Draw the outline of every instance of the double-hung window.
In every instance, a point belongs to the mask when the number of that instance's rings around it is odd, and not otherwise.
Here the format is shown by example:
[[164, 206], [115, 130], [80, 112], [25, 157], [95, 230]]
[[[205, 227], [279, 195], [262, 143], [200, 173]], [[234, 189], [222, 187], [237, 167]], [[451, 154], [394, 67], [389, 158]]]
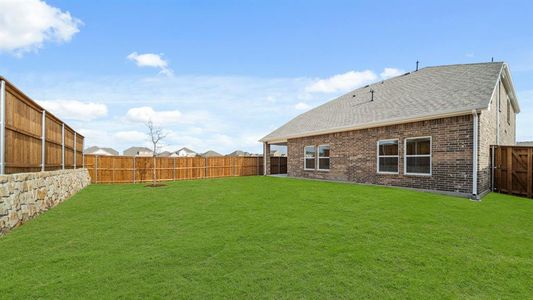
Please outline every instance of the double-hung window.
[[319, 145], [318, 148], [318, 170], [329, 170], [330, 168], [330, 149], [329, 145]]
[[378, 145], [377, 172], [387, 174], [398, 174], [399, 170], [399, 157], [398, 146], [399, 142], [396, 138], [391, 140], [382, 140], [378, 141]]
[[316, 165], [316, 150], [315, 146], [305, 146], [304, 149], [304, 170], [314, 170]]
[[431, 175], [432, 164], [431, 159], [431, 137], [421, 137], [417, 138], [409, 138], [405, 139], [405, 154], [404, 167], [405, 165], [404, 173], [407, 175]]

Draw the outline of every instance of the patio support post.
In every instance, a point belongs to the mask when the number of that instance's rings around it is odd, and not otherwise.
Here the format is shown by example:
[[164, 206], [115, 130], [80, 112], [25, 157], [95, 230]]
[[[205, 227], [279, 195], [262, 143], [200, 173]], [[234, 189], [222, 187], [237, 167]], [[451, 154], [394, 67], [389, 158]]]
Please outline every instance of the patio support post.
[[270, 165], [270, 145], [266, 142], [264, 142], [263, 152], [264, 174], [265, 176], [271, 174]]

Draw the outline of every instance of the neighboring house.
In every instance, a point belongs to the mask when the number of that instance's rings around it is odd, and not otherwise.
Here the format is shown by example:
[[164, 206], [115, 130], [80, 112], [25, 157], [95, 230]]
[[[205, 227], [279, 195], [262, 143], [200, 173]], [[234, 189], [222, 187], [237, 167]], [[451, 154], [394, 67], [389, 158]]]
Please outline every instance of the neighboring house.
[[118, 156], [119, 154], [119, 152], [111, 148], [101, 147], [96, 146], [92, 146], [84, 150], [84, 154], [94, 155], [113, 156]]
[[227, 156], [250, 156], [251, 154], [247, 152], [240, 150], [235, 150], [235, 151], [231, 153], [226, 155]]
[[219, 153], [212, 150], [209, 150], [204, 153], [200, 154], [200, 156], [205, 157], [216, 157], [223, 156], [223, 155]]
[[165, 152], [162, 152], [156, 155], [159, 157], [171, 157], [171, 155], [172, 153], [168, 151], [163, 151]]
[[131, 147], [123, 151], [123, 155], [126, 156], [153, 156], [153, 151], [148, 148], [144, 147]]
[[282, 151], [276, 150], [275, 151], [271, 151], [270, 154], [271, 157], [285, 157], [286, 155], [287, 154], [280, 152]]
[[428, 67], [357, 89], [298, 116], [263, 138], [265, 160], [265, 174], [269, 174], [269, 159], [270, 145], [288, 145], [288, 176], [398, 186], [448, 192], [479, 198], [491, 189], [490, 145], [514, 145], [516, 115], [520, 110], [508, 65], [501, 62], [488, 63], [464, 64]]
[[176, 151], [171, 154], [171, 157], [193, 157], [197, 156], [197, 153], [194, 151], [186, 147], [184, 147]]

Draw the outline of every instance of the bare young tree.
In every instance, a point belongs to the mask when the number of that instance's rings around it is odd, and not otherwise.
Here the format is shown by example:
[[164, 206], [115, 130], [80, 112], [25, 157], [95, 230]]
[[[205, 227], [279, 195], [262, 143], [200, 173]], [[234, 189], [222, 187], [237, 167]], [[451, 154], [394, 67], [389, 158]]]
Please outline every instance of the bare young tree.
[[151, 120], [146, 123], [146, 125], [148, 129], [148, 134], [153, 146], [153, 184], [155, 187], [157, 179], [156, 174], [156, 157], [161, 145], [160, 144], [162, 140], [166, 137], [166, 134], [164, 133], [162, 128], [154, 125], [154, 124]]

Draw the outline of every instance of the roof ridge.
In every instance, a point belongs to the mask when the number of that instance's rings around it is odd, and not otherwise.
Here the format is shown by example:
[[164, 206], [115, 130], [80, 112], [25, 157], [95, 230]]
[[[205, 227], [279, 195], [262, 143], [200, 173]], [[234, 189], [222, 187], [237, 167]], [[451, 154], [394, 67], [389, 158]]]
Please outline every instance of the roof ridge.
[[[423, 69], [432, 68], [444, 67], [455, 66], [473, 65], [492, 64], [505, 64], [505, 61], [495, 61], [493, 62], [486, 62], [468, 63], [463, 63], [449, 64], [445, 64], [430, 66], [426, 66], [422, 68], [419, 69], [419, 71]], [[416, 72], [415, 70], [414, 72]]]

